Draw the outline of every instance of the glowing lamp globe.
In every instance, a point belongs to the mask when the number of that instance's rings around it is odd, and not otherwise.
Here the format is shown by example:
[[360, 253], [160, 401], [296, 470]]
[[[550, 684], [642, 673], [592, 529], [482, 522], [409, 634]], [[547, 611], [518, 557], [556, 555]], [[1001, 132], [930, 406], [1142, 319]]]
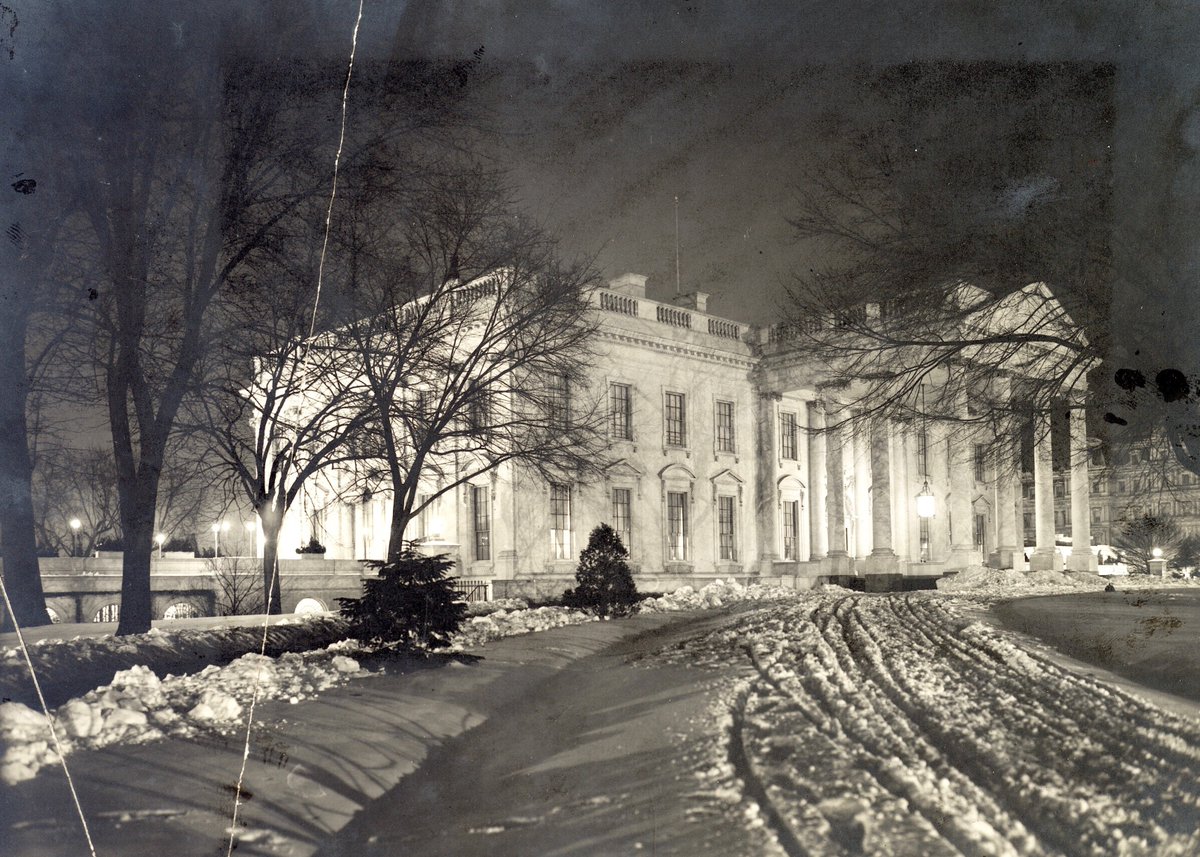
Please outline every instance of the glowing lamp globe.
[[916, 510], [918, 517], [927, 519], [935, 516], [936, 510], [935, 497], [930, 490], [927, 482], [925, 482], [921, 490], [916, 496]]

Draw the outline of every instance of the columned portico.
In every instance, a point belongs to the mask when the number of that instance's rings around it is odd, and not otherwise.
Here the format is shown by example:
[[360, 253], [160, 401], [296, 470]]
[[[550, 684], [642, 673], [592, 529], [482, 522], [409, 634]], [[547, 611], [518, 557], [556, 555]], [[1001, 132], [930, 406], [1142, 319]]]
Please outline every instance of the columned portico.
[[1074, 571], [1098, 572], [1098, 562], [1091, 550], [1090, 513], [1090, 483], [1088, 469], [1088, 456], [1085, 413], [1082, 407], [1074, 407], [1069, 412], [1070, 478], [1070, 489], [1072, 536], [1072, 547], [1068, 562], [1068, 568]]
[[1053, 479], [1053, 465], [1050, 416], [1046, 413], [1039, 413], [1034, 417], [1033, 450], [1035, 505], [1035, 549], [1030, 559], [1030, 570], [1061, 570], [1063, 566], [1061, 556], [1055, 546]]
[[814, 561], [824, 559], [828, 552], [829, 544], [827, 526], [827, 493], [828, 489], [827, 470], [827, 443], [825, 410], [822, 402], [812, 401], [809, 405], [809, 423], [810, 431], [808, 435], [809, 453], [810, 507], [810, 543], [811, 547], [810, 560]]

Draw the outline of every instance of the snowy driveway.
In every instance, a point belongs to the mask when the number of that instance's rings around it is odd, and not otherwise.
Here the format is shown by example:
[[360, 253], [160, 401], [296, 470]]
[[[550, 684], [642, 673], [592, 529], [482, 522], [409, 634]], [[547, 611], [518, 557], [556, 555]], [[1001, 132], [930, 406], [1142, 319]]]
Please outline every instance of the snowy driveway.
[[1200, 853], [1200, 721], [1173, 715], [1038, 657], [1008, 634], [971, 620], [971, 605], [935, 595], [831, 597], [754, 613], [729, 630], [696, 645], [701, 652], [744, 645], [758, 670], [735, 708], [731, 750], [790, 854], [981, 854], [1180, 855]]

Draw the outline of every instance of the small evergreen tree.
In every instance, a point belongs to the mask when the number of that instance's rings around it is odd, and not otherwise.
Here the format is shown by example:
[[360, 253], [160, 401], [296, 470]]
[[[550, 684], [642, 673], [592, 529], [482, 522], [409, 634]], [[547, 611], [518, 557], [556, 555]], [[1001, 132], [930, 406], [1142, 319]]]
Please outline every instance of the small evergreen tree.
[[602, 523], [591, 532], [587, 546], [581, 553], [576, 575], [577, 587], [564, 592], [564, 602], [571, 607], [592, 610], [601, 616], [627, 614], [638, 600], [638, 594], [627, 562], [628, 552], [617, 533], [607, 524]]
[[408, 543], [393, 561], [370, 560], [363, 564], [378, 571], [377, 578], [363, 580], [363, 596], [359, 598], [338, 598], [340, 611], [349, 624], [351, 638], [370, 644], [397, 644], [409, 648], [445, 645], [459, 628], [466, 615], [466, 605], [454, 589], [448, 572], [454, 567], [449, 555], [426, 556], [418, 552], [412, 543]]

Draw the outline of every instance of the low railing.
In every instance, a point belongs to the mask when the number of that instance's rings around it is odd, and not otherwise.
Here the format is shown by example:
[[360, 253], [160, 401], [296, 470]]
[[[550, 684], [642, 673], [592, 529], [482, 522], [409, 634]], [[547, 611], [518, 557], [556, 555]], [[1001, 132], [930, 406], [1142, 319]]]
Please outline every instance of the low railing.
[[476, 579], [458, 578], [452, 584], [453, 589], [468, 602], [486, 601], [491, 600], [490, 595], [491, 581], [486, 579]]
[[677, 327], [691, 329], [691, 314], [684, 310], [668, 306], [658, 305], [656, 308], [656, 317], [658, 322]]
[[709, 317], [707, 321], [708, 333], [718, 337], [737, 340], [741, 338], [741, 329], [739, 324], [727, 320]]
[[600, 292], [600, 306], [604, 310], [634, 317], [638, 317], [638, 301], [634, 298], [628, 296], [606, 292]]

